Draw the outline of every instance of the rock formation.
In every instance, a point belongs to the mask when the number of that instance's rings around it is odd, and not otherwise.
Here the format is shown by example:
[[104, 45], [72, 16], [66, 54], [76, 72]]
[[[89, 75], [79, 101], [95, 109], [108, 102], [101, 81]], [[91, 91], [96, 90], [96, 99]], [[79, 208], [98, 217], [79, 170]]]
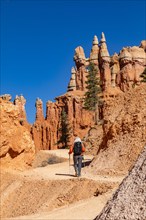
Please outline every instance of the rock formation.
[[76, 89], [76, 71], [74, 67], [72, 67], [71, 72], [71, 76], [70, 81], [68, 85], [68, 91], [67, 89], [68, 93], [70, 91], [75, 91]]
[[[104, 117], [101, 109], [97, 109], [96, 113], [86, 111], [83, 107], [83, 102], [84, 94], [86, 90], [86, 83], [88, 71], [88, 66], [90, 62], [93, 62], [97, 68], [100, 79], [102, 83], [103, 97], [116, 97], [120, 95], [124, 92], [128, 92], [128, 90], [139, 85], [140, 83], [140, 75], [143, 71], [146, 65], [145, 41], [142, 41], [139, 47], [125, 47], [120, 51], [119, 55], [115, 53], [112, 57], [109, 54], [106, 39], [104, 33], [102, 33], [100, 42], [99, 44], [97, 36], [94, 36], [91, 49], [89, 58], [86, 58], [83, 47], [79, 46], [75, 49], [74, 59], [75, 63], [75, 67], [72, 67], [71, 72], [71, 76], [69, 84], [68, 83], [67, 93], [56, 98], [56, 102], [54, 103], [48, 101], [46, 105], [46, 117], [43, 116], [43, 103], [39, 98], [36, 102], [36, 120], [32, 128], [32, 135], [37, 149], [55, 149], [59, 146], [56, 145], [58, 138], [58, 131], [60, 120], [61, 112], [64, 108], [68, 115], [69, 121], [72, 128], [72, 134], [71, 142], [75, 134], [81, 135], [81, 138], [85, 137], [92, 126], [97, 125], [100, 117], [100, 121]], [[113, 99], [113, 102], [115, 103], [118, 101]]]
[[75, 51], [74, 60], [77, 68], [76, 75], [76, 89], [78, 90], [85, 91], [86, 89], [86, 82], [85, 84], [86, 80], [87, 73], [86, 66], [86, 60], [83, 48], [80, 46], [76, 48]]
[[15, 106], [11, 101], [10, 103], [11, 96], [9, 95], [5, 95], [0, 97], [1, 111], [0, 117], [1, 125], [0, 135], [1, 137], [0, 150], [0, 154], [1, 166], [12, 167], [17, 167], [18, 169], [22, 169], [28, 167], [26, 166], [31, 165], [35, 152], [35, 146], [29, 131], [26, 127], [22, 125], [22, 119], [25, 119], [25, 110], [23, 105], [21, 107], [21, 102], [22, 100], [22, 104], [24, 100], [21, 96], [21, 100], [17, 97], [17, 101]]
[[89, 58], [90, 62], [91, 62], [98, 66], [99, 64], [98, 60], [99, 58], [99, 45], [97, 36], [95, 35], [93, 40], [92, 47], [90, 54], [90, 60]]
[[21, 121], [23, 121], [21, 122], [26, 121], [26, 117], [25, 106], [26, 102], [25, 98], [21, 95], [20, 96], [16, 96], [15, 101], [14, 99], [14, 103], [17, 107], [18, 106], [20, 114], [19, 112], [19, 115]]
[[118, 74], [120, 70], [119, 58], [117, 53], [115, 53], [111, 58], [111, 63], [110, 61], [111, 68], [110, 66], [111, 70], [111, 86], [115, 88], [116, 86], [116, 79]]
[[121, 220], [125, 219], [130, 220], [137, 220], [135, 219], [145, 220], [146, 218], [146, 211], [145, 213], [146, 207], [146, 200], [145, 202], [146, 196], [146, 190], [145, 192], [146, 184], [146, 145], [145, 147], [131, 171], [130, 171], [128, 175], [122, 182], [119, 187], [119, 188], [114, 194], [111, 200], [108, 201], [108, 202], [102, 211], [95, 219], [96, 220], [112, 220], [116, 219]]
[[139, 85], [141, 80], [140, 76], [141, 74], [144, 70], [146, 63], [146, 54], [143, 48], [141, 48], [134, 46], [135, 47], [131, 47], [123, 48], [120, 52], [119, 58], [120, 62], [120, 71], [119, 74], [118, 72], [117, 83], [122, 91], [126, 91], [133, 86], [138, 85]]
[[36, 107], [36, 123], [38, 121], [39, 122], [43, 121], [42, 122], [44, 121], [43, 110], [43, 104], [41, 99], [37, 98], [36, 101], [35, 105]]
[[[121, 50], [119, 54], [109, 55], [106, 39], [104, 33], [102, 33], [100, 42], [96, 36], [94, 36], [90, 53], [90, 56], [86, 58], [83, 47], [79, 46], [75, 49], [74, 59], [75, 63], [75, 67], [72, 67], [71, 72], [71, 76], [66, 93], [56, 98], [56, 102], [52, 102], [48, 101], [45, 106], [46, 110], [46, 115], [43, 114], [43, 103], [41, 99], [37, 98], [35, 105], [36, 107], [36, 119], [32, 127], [27, 123], [25, 108], [26, 101], [22, 95], [15, 97], [14, 104], [19, 110], [19, 120], [21, 124], [31, 132], [36, 148], [36, 150], [45, 149], [57, 149], [58, 134], [58, 130], [60, 122], [60, 118], [62, 110], [65, 109], [68, 116], [70, 125], [72, 127], [71, 142], [75, 134], [79, 135], [83, 138], [88, 135], [89, 130], [95, 126], [98, 131], [98, 125], [100, 121], [105, 121], [106, 113], [105, 108], [103, 113], [103, 109], [98, 107], [96, 112], [89, 112], [83, 108], [83, 101], [86, 88], [86, 84], [88, 72], [88, 66], [90, 62], [94, 63], [98, 71], [98, 75], [101, 81], [103, 93], [102, 95], [107, 105], [106, 98], [112, 98], [111, 104], [115, 106], [119, 99], [115, 97], [122, 97], [122, 93], [128, 93], [132, 89], [142, 84], [141, 82], [140, 76], [146, 65], [146, 41], [141, 41], [140, 46], [126, 47]], [[7, 95], [3, 96], [3, 100], [9, 100], [11, 97]], [[120, 100], [119, 105], [120, 107]]]
[[[56, 98], [56, 102], [54, 103], [50, 101], [47, 102], [46, 114], [46, 118], [42, 120], [36, 120], [32, 127], [32, 136], [36, 146], [37, 150], [46, 149], [56, 149], [60, 146], [57, 145], [59, 134], [58, 130], [60, 122], [60, 118], [62, 110], [65, 109], [66, 112], [68, 116], [70, 126], [72, 129], [71, 139], [71, 143], [69, 144], [72, 144], [73, 138], [76, 133], [82, 137], [85, 136], [88, 130], [89, 126], [93, 125], [94, 119], [93, 121], [94, 114], [85, 110], [83, 107], [83, 92], [81, 91], [73, 91], [66, 94]], [[38, 116], [40, 111], [41, 110], [37, 108], [37, 119], [39, 118]]]
[[[117, 175], [125, 174], [130, 168], [136, 160], [138, 156], [142, 150], [145, 144], [146, 130], [146, 88], [145, 84], [140, 86], [132, 89], [125, 93], [120, 94], [115, 97], [113, 97], [106, 99], [105, 104], [103, 108], [103, 123], [102, 127], [103, 131], [103, 137], [101, 141], [96, 148], [96, 156], [92, 162], [90, 167], [88, 169], [95, 174], [99, 174], [106, 175], [110, 174], [114, 175], [119, 174]], [[94, 131], [94, 137], [98, 137], [98, 133], [99, 133], [98, 129]]]
[[107, 48], [105, 36], [103, 32], [102, 33], [100, 44], [100, 54], [99, 52], [100, 58], [100, 76], [102, 84], [103, 91], [104, 90], [106, 90], [111, 87], [111, 78], [110, 61], [110, 56]]

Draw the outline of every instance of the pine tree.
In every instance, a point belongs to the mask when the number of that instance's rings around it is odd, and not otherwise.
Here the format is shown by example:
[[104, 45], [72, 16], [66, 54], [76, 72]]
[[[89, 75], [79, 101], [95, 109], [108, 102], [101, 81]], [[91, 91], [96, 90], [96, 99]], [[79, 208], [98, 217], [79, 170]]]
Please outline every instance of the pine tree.
[[97, 76], [98, 71], [94, 64], [95, 63], [90, 63], [88, 69], [88, 71], [89, 69], [86, 83], [87, 85], [87, 92], [85, 94], [84, 104], [84, 108], [91, 111], [95, 111], [96, 107], [100, 102], [100, 100], [99, 96], [98, 96], [101, 91], [100, 83], [100, 79]]
[[146, 83], [146, 67], [145, 69], [141, 75], [139, 75], [143, 78], [142, 79], [141, 81]]
[[65, 110], [62, 110], [60, 122], [60, 126], [58, 130], [59, 131], [61, 135], [59, 141], [56, 143], [59, 144], [61, 143], [62, 144], [62, 148], [68, 148], [68, 143], [70, 139], [71, 133], [71, 127], [69, 125], [68, 118], [66, 113]]

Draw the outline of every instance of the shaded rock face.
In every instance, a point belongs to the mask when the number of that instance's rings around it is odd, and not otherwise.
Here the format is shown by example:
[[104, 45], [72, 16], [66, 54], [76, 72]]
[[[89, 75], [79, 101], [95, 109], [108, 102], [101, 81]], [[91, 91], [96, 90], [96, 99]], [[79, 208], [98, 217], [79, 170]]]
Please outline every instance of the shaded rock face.
[[91, 164], [90, 169], [92, 173], [99, 174], [125, 174], [130, 168], [132, 164], [136, 161], [137, 157], [140, 153], [145, 143], [146, 131], [146, 85], [142, 85], [134, 89], [132, 89], [126, 93], [120, 94], [114, 98], [110, 98], [106, 100], [103, 110], [103, 119], [104, 117], [103, 126], [103, 138], [101, 143], [98, 149], [97, 155]]
[[143, 151], [139, 157], [131, 171], [130, 171], [128, 175], [123, 181], [119, 187], [120, 188], [116, 191], [111, 200], [109, 200], [105, 207], [102, 211], [100, 215], [95, 218], [95, 220], [117, 220], [115, 219], [121, 220], [125, 219], [129, 220], [133, 220], [137, 219], [144, 220], [146, 219], [146, 211], [145, 213], [146, 207], [146, 200], [145, 202], [146, 196], [146, 190], [145, 192], [146, 186], [146, 146], [145, 146]]
[[0, 137], [1, 135], [0, 152], [1, 166], [5, 166], [10, 167], [8, 166], [22, 168], [26, 167], [31, 164], [35, 153], [35, 146], [29, 131], [28, 130], [25, 126], [22, 126], [21, 121], [21, 113], [22, 113], [19, 105], [15, 105], [7, 99], [6, 99], [2, 97], [0, 99], [1, 109], [0, 119], [1, 123]]

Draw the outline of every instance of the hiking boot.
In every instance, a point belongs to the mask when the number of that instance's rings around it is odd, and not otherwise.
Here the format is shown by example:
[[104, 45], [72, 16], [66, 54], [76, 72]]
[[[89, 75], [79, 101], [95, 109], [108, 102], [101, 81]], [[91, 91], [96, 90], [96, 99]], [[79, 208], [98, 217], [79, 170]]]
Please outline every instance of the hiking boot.
[[76, 171], [75, 173], [75, 177], [78, 177], [78, 175]]

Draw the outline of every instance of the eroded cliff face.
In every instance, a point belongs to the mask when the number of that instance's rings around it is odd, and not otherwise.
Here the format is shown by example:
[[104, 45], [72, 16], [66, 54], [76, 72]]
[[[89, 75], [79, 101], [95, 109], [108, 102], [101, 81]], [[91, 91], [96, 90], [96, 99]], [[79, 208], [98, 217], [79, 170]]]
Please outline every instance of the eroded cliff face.
[[[101, 141], [98, 146], [96, 154], [97, 154], [90, 167], [90, 171], [96, 174], [122, 174], [127, 172], [134, 163], [141, 152], [146, 142], [146, 96], [146, 85], [143, 84], [136, 88], [130, 90], [126, 93], [119, 94], [115, 97], [110, 97], [106, 100], [103, 111], [103, 117], [104, 119], [102, 127], [103, 129], [103, 137]], [[98, 128], [94, 134], [95, 137], [98, 136]]]
[[20, 169], [26, 168], [31, 165], [32, 162], [34, 157], [35, 151], [35, 146], [29, 131], [23, 124], [24, 123], [24, 119], [26, 119], [25, 111], [23, 108], [23, 115], [20, 107], [20, 106], [11, 102], [10, 101], [11, 97], [10, 95], [6, 95], [0, 97], [1, 112], [0, 117], [1, 130], [0, 131], [1, 140], [0, 147], [0, 154], [1, 166], [5, 166], [13, 168], [14, 167]]
[[69, 145], [71, 145], [73, 141], [73, 138], [75, 134], [79, 135], [80, 137], [84, 137], [87, 133], [89, 128], [93, 123], [94, 125], [94, 114], [90, 112], [85, 110], [83, 107], [83, 92], [81, 91], [76, 91], [72, 92], [69, 92], [64, 95], [61, 96], [56, 98], [56, 102], [55, 103], [48, 101], [47, 103], [46, 118], [42, 120], [42, 110], [36, 111], [40, 113], [39, 115], [37, 112], [37, 116], [36, 121], [32, 127], [32, 135], [35, 142], [36, 147], [38, 150], [43, 149], [56, 149], [62, 145], [57, 145], [58, 137], [59, 139], [59, 134], [58, 129], [60, 124], [60, 120], [62, 109], [66, 109], [65, 110], [68, 116], [69, 125], [70, 125], [72, 131]]

